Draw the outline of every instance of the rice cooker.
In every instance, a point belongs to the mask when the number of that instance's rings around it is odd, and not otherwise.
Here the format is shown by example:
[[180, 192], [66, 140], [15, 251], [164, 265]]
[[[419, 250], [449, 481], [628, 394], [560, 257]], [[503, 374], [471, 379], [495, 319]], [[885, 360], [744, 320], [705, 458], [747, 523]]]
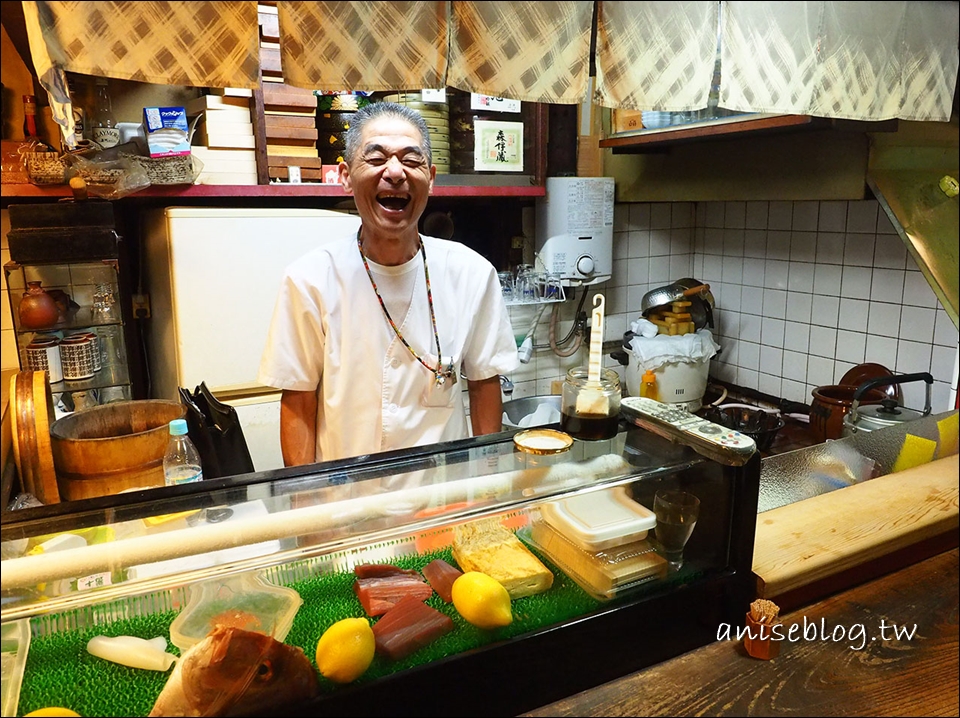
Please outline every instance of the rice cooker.
[[[923, 418], [931, 413], [931, 389], [933, 382], [933, 376], [926, 372], [911, 374], [897, 375], [875, 378], [860, 385], [854, 393], [850, 410], [844, 415], [842, 437], [850, 436], [859, 432], [867, 432]], [[894, 397], [883, 398], [879, 404], [860, 406], [860, 399], [873, 388], [921, 380], [926, 383], [924, 411], [920, 411], [900, 406]]]
[[[669, 362], [654, 370], [659, 401], [664, 403], [682, 405], [690, 412], [694, 412], [701, 408], [701, 402], [708, 382], [710, 358], [695, 359], [683, 358], [675, 362]], [[624, 366], [624, 376], [627, 396], [640, 396], [640, 389], [644, 372], [632, 355], [631, 341], [636, 335], [632, 330], [623, 335], [623, 351], [615, 356]]]

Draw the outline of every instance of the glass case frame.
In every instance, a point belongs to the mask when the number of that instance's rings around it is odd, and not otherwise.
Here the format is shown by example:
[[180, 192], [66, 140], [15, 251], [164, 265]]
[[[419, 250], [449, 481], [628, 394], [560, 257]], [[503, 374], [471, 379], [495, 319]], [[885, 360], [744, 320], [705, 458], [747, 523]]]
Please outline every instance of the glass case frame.
[[[181, 597], [188, 586], [211, 578], [243, 573], [312, 565], [320, 571], [350, 569], [352, 564], [417, 549], [413, 539], [464, 521], [507, 515], [527, 516], [545, 501], [625, 484], [643, 505], [652, 506], [652, 492], [662, 486], [693, 486], [713, 497], [714, 512], [705, 510], [690, 545], [690, 568], [678, 576], [619, 596], [578, 619], [539, 627], [525, 634], [322, 695], [314, 707], [278, 706], [277, 714], [316, 709], [335, 714], [374, 711], [445, 715], [467, 712], [517, 714], [715, 640], [718, 624], [741, 620], [755, 591], [751, 569], [759, 482], [759, 454], [742, 467], [723, 466], [638, 427], [622, 423], [617, 437], [602, 442], [575, 441], [572, 450], [558, 457], [529, 456], [514, 449], [512, 432], [368, 456], [28, 509], [7, 514], [3, 523], [2, 622], [26, 619], [48, 626], [58, 623], [49, 616], [86, 610], [92, 618], [110, 615], [110, 607], [164, 592]], [[114, 541], [74, 549], [71, 555], [17, 555], [17, 549], [61, 532], [87, 533], [112, 526]], [[240, 508], [252, 502], [265, 505], [267, 512], [233, 524], [213, 520], [219, 510]], [[122, 535], [131, 522], [178, 522], [160, 542], [145, 533]], [[483, 706], [456, 707], [466, 676], [483, 686]], [[259, 547], [266, 550], [227, 555], [218, 563], [189, 563], [216, 550]], [[167, 571], [131, 571], [134, 559], [149, 564], [172, 560]], [[188, 519], [204, 515], [194, 526]]]

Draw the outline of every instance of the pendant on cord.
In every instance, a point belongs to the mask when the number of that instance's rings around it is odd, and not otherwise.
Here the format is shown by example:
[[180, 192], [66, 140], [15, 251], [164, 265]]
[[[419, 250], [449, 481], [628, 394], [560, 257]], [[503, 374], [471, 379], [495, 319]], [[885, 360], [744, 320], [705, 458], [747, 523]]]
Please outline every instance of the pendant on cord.
[[452, 355], [444, 357], [439, 357], [438, 361], [437, 368], [434, 372], [436, 386], [443, 386], [449, 378], [454, 385], [457, 380], [457, 374], [454, 368]]

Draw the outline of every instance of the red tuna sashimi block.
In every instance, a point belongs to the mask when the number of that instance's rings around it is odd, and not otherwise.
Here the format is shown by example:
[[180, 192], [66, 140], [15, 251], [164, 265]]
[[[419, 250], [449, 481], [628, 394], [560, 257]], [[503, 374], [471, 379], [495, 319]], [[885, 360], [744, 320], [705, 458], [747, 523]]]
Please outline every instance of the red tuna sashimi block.
[[366, 612], [370, 616], [378, 616], [383, 614], [393, 607], [404, 598], [411, 597], [419, 601], [425, 600], [433, 594], [433, 590], [422, 578], [402, 574], [382, 577], [358, 578], [354, 583], [354, 591]]
[[430, 585], [446, 603], [452, 603], [452, 586], [454, 581], [463, 574], [460, 570], [441, 559], [436, 559], [424, 567], [423, 573]]
[[451, 618], [413, 597], [409, 597], [402, 600], [380, 618], [372, 628], [375, 637], [376, 651], [394, 660], [402, 659], [454, 629], [454, 624]]
[[411, 569], [403, 569], [391, 564], [360, 564], [354, 567], [354, 573], [359, 578], [364, 578], [383, 577], [395, 575], [406, 575], [419, 577], [419, 573], [415, 570]]

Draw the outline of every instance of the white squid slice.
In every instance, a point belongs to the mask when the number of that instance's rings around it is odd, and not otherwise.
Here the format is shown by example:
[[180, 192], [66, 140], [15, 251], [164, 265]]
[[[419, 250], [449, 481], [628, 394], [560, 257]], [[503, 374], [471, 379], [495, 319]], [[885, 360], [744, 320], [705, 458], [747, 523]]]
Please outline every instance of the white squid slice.
[[87, 651], [94, 656], [129, 667], [159, 671], [167, 671], [177, 660], [176, 656], [166, 652], [167, 642], [163, 635], [149, 640], [131, 636], [120, 636], [116, 637], [96, 636], [88, 641]]

